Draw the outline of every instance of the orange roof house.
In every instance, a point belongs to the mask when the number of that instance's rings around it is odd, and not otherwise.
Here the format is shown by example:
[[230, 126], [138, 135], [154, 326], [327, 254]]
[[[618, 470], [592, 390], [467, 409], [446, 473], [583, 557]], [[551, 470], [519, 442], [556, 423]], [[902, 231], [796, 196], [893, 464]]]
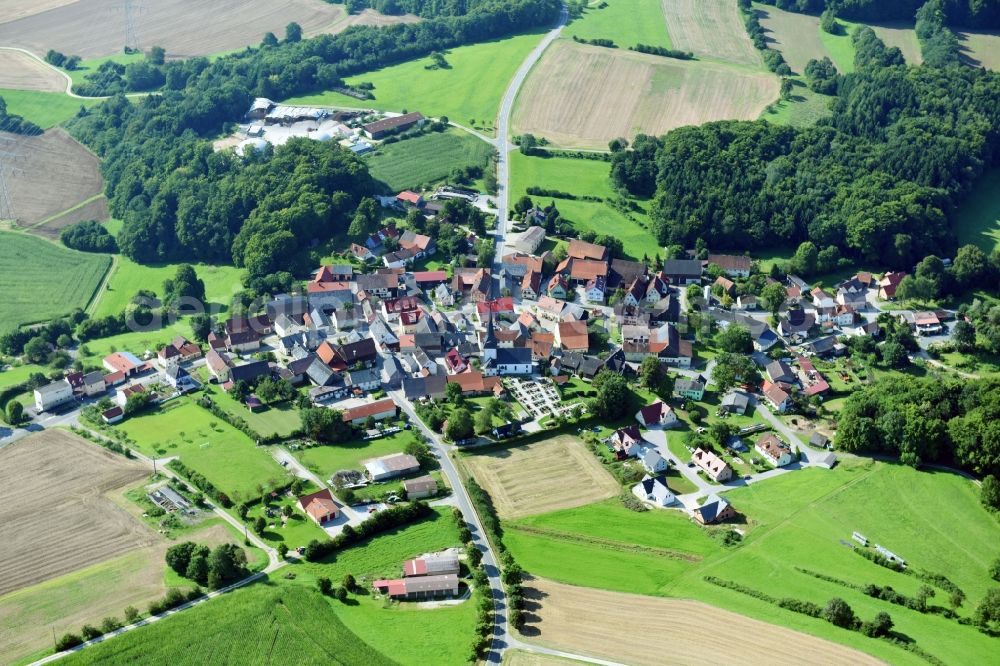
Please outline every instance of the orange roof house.
[[299, 505], [302, 510], [321, 526], [326, 522], [334, 520], [338, 517], [339, 510], [335, 502], [329, 489], [324, 489], [314, 493], [300, 497], [298, 500]]

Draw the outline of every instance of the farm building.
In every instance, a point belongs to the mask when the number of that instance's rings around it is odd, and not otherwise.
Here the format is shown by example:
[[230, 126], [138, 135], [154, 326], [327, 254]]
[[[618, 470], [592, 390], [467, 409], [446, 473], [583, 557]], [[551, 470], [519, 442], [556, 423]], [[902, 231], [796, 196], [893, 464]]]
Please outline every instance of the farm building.
[[546, 235], [544, 228], [537, 226], [530, 226], [512, 245], [516, 251], [530, 255], [535, 253], [538, 248], [545, 239]]
[[665, 260], [661, 275], [667, 279], [672, 284], [682, 284], [684, 285], [700, 283], [702, 274], [702, 262], [699, 260]]
[[420, 557], [408, 560], [403, 563], [403, 575], [408, 578], [413, 577], [446, 575], [459, 573], [460, 565], [457, 555], [449, 552], [424, 554]]
[[365, 464], [366, 473], [372, 481], [380, 481], [417, 471], [421, 468], [419, 462], [413, 455], [398, 453], [378, 458]]
[[717, 523], [731, 518], [735, 516], [735, 511], [730, 503], [722, 497], [713, 494], [709, 496], [703, 504], [693, 510], [693, 516], [697, 522], [704, 525]]
[[103, 366], [110, 372], [120, 372], [124, 373], [126, 377], [131, 376], [140, 372], [144, 366], [144, 362], [130, 352], [116, 352], [106, 356], [103, 360]]
[[655, 477], [647, 475], [637, 484], [632, 489], [633, 494], [641, 500], [650, 502], [662, 506], [667, 506], [674, 503], [676, 499], [675, 495], [669, 490], [665, 476], [661, 474]]
[[406, 492], [407, 499], [412, 500], [435, 496], [438, 491], [438, 484], [429, 474], [412, 479], [408, 479], [403, 482], [404, 491]]
[[124, 417], [124, 411], [119, 405], [107, 410], [102, 413], [102, 420], [109, 425], [118, 423], [122, 421]]
[[372, 123], [365, 124], [363, 127], [364, 132], [368, 138], [375, 140], [381, 139], [394, 132], [403, 131], [424, 122], [424, 117], [419, 111], [393, 117], [388, 117]]
[[397, 412], [397, 408], [395, 402], [390, 398], [387, 398], [371, 403], [348, 409], [343, 412], [343, 420], [354, 425], [361, 425], [370, 417], [377, 421], [395, 417]]
[[417, 600], [457, 596], [459, 589], [459, 580], [456, 574], [445, 574], [447, 575], [425, 576], [388, 580], [377, 580], [373, 582], [373, 587], [379, 592], [397, 600]]
[[72, 386], [68, 380], [62, 379], [34, 390], [34, 400], [37, 411], [42, 412], [46, 411], [67, 403], [71, 401], [74, 397]]
[[749, 277], [752, 266], [751, 260], [748, 256], [740, 255], [709, 254], [705, 263], [708, 265], [715, 264], [731, 277]]
[[339, 510], [335, 502], [329, 489], [325, 488], [321, 490], [298, 498], [299, 507], [316, 522], [321, 526], [325, 523], [336, 519], [338, 515]]

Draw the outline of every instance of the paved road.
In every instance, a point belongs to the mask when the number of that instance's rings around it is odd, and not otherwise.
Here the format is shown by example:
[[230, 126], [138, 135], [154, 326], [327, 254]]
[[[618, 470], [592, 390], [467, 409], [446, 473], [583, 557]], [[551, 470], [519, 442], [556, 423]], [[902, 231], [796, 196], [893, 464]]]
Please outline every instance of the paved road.
[[[510, 120], [514, 103], [518, 93], [528, 74], [551, 43], [558, 37], [568, 20], [568, 11], [564, 4], [561, 10], [557, 24], [541, 41], [522, 63], [508, 87], [503, 98], [498, 114], [496, 145], [498, 149], [498, 207], [499, 211], [494, 238], [496, 252], [493, 269], [496, 276], [500, 274], [503, 250], [506, 239], [508, 221], [510, 180], [509, 153], [514, 147], [510, 140]], [[502, 285], [496, 284], [495, 294], [499, 295]]]

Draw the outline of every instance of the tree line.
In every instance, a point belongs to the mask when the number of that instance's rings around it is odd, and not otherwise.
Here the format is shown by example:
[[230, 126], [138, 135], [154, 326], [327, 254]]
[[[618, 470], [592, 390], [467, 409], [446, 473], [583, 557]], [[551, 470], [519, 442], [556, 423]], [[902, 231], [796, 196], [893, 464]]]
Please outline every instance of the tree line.
[[[761, 0], [762, 3], [772, 5], [784, 10], [818, 15], [827, 10], [834, 10], [839, 16], [855, 21], [911, 20], [918, 9], [924, 4], [925, 0]], [[1000, 27], [1000, 0], [943, 0], [941, 4], [948, 17], [948, 24], [979, 29], [987, 29]]]
[[898, 48], [886, 48], [869, 27], [854, 33], [857, 71], [839, 77], [831, 116], [807, 128], [778, 127], [765, 121], [726, 121], [678, 129], [662, 138], [637, 137], [633, 150], [613, 154], [611, 174], [616, 186], [640, 197], [655, 194], [650, 213], [660, 244], [690, 246], [698, 239], [712, 239], [714, 248], [740, 250], [811, 241], [820, 249], [834, 248], [841, 256], [879, 262], [888, 268], [906, 269], [927, 255], [954, 252], [956, 244], [949, 222], [956, 206], [1000, 153], [1000, 136], [995, 129], [1000, 121], [1000, 75], [965, 67], [907, 67]]

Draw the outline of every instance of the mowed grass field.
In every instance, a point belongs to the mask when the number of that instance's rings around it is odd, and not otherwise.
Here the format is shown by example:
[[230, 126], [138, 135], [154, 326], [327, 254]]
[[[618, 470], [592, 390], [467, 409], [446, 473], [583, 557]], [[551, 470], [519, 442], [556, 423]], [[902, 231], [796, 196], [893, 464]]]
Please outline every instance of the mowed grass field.
[[[616, 195], [611, 188], [609, 162], [558, 157], [546, 157], [526, 156], [518, 152], [510, 154], [512, 202], [527, 193], [527, 188], [533, 186], [557, 190], [580, 196], [596, 196], [610, 199]], [[658, 243], [652, 232], [644, 225], [648, 223], [644, 214], [634, 213], [636, 220], [629, 219], [606, 203], [580, 200], [556, 199], [536, 196], [532, 199], [544, 206], [554, 201], [562, 216], [573, 223], [577, 229], [591, 231], [597, 234], [612, 234], [622, 240], [625, 253], [638, 260], [645, 255], [654, 256], [658, 250]]]
[[955, 230], [959, 244], [975, 244], [988, 253], [1000, 246], [1000, 169], [994, 169], [984, 175], [968, 197], [959, 207], [955, 220]]
[[671, 48], [672, 44], [667, 31], [661, 4], [661, 0], [608, 0], [605, 2], [595, 3], [584, 9], [583, 16], [574, 20], [565, 27], [560, 36], [571, 38], [576, 37], [583, 39], [610, 39], [620, 48], [627, 48], [642, 44]]
[[252, 412], [241, 402], [237, 400], [217, 384], [207, 383], [208, 372], [203, 368], [197, 373], [216, 405], [232, 415], [243, 419], [256, 431], [265, 436], [273, 434], [282, 437], [288, 437], [301, 425], [299, 413], [293, 401], [272, 405], [261, 411]]
[[[968, 617], [992, 584], [987, 571], [1000, 538], [1000, 523], [979, 506], [976, 486], [955, 474], [916, 471], [903, 466], [843, 459], [833, 471], [813, 469], [800, 471], [726, 493], [736, 510], [746, 517], [744, 544], [728, 550], [709, 540], [692, 538], [690, 521], [673, 512], [610, 515], [600, 504], [508, 523], [505, 539], [520, 564], [533, 574], [566, 583], [634, 593], [693, 599], [854, 647], [891, 663], [913, 664], [926, 663], [911, 653], [705, 582], [702, 577], [711, 575], [741, 583], [777, 597], [790, 597], [822, 604], [835, 595], [844, 598], [863, 619], [885, 610], [893, 617], [896, 630], [916, 641], [918, 646], [948, 663], [982, 663], [989, 660], [994, 640], [972, 628], [937, 615], [921, 613], [867, 597], [859, 591], [823, 581], [796, 570], [798, 566], [862, 585], [873, 582], [912, 596], [922, 582], [914, 576], [896, 573], [864, 560], [844, 545], [855, 530], [905, 558], [910, 566], [947, 575], [968, 597], [959, 614]], [[686, 552], [701, 559], [664, 558], [655, 548]], [[947, 605], [946, 593], [939, 590], [933, 603]], [[640, 547], [652, 543], [654, 550], [645, 553]], [[645, 534], [645, 541], [637, 541], [636, 533]]]
[[447, 116], [451, 121], [492, 130], [504, 91], [523, 60], [541, 39], [542, 33], [529, 33], [505, 39], [458, 47], [444, 53], [450, 67], [446, 69], [427, 69], [431, 59], [422, 58], [346, 79], [351, 86], [365, 81], [374, 84], [374, 100], [362, 100], [332, 92], [296, 97], [286, 101], [290, 104], [371, 108], [398, 111], [405, 109], [436, 117]]
[[392, 665], [392, 661], [352, 633], [340, 619], [342, 604], [334, 610], [334, 604], [315, 590], [282, 582], [255, 584], [125, 635], [70, 655], [66, 664], [108, 664], [141, 663], [177, 664], [234, 663], [277, 663], [294, 655], [293, 662], [303, 664], [336, 664], [366, 666]]
[[697, 61], [686, 61], [586, 45], [560, 40], [552, 45], [527, 79], [519, 95], [512, 119], [513, 131], [517, 134], [530, 133], [545, 137], [555, 145], [572, 148], [606, 148], [608, 141], [617, 137], [633, 138], [638, 132], [659, 135], [677, 127], [725, 119], [754, 119], [772, 101], [778, 98], [778, 79], [765, 71], [749, 71], [722, 64]]
[[373, 176], [384, 183], [394, 192], [406, 189], [414, 189], [446, 180], [453, 169], [471, 166], [477, 166], [485, 169], [494, 150], [491, 145], [474, 136], [453, 128], [441, 133], [432, 132], [418, 137], [380, 146], [378, 152], [365, 159]]
[[967, 61], [974, 66], [981, 66], [994, 71], [1000, 70], [1000, 33], [994, 32], [981, 32], [955, 31], [959, 38], [963, 53]]
[[582, 505], [616, 495], [621, 488], [582, 442], [572, 436], [564, 435], [549, 440], [492, 452], [466, 455], [461, 459], [480, 485], [489, 492], [501, 517], [509, 519]]
[[675, 49], [694, 52], [700, 58], [721, 60], [730, 63], [757, 68], [762, 65], [761, 58], [747, 35], [736, 0], [661, 0], [668, 32]]
[[139, 330], [93, 340], [89, 340], [82, 344], [79, 350], [78, 359], [87, 364], [99, 366], [105, 356], [116, 351], [129, 351], [142, 358], [147, 351], [155, 353], [158, 347], [171, 342], [175, 336], [182, 335], [191, 340], [192, 332], [188, 319], [181, 319], [172, 323], [167, 323], [163, 327], [152, 330]]
[[387, 437], [371, 440], [357, 439], [335, 445], [311, 447], [297, 452], [298, 459], [309, 469], [327, 480], [338, 471], [346, 469], [360, 469], [364, 461], [383, 456], [403, 452], [407, 444], [416, 440], [413, 432], [404, 430]]
[[[165, 264], [149, 265], [139, 264], [124, 256], [119, 255], [115, 268], [108, 281], [108, 285], [93, 310], [92, 315], [98, 317], [120, 313], [140, 289], [150, 290], [159, 295], [163, 295], [163, 282], [174, 277], [178, 264]], [[234, 294], [241, 289], [241, 280], [242, 270], [233, 266], [200, 264], [192, 264], [198, 276], [205, 284], [206, 300], [217, 307], [221, 313], [226, 311]]]
[[229, 495], [234, 502], [260, 497], [261, 488], [278, 485], [287, 478], [287, 472], [276, 463], [266, 448], [260, 448], [247, 436], [187, 399], [182, 397], [160, 408], [127, 419], [114, 427], [135, 441], [134, 448], [148, 456], [158, 458], [179, 457], [186, 466], [202, 474], [216, 487]]
[[49, 129], [65, 122], [74, 117], [82, 106], [89, 108], [96, 104], [98, 100], [75, 99], [61, 92], [45, 92], [4, 88], [0, 85], [0, 95], [6, 103], [9, 113], [21, 116], [45, 129]]
[[[802, 664], [851, 664], [873, 666], [882, 663], [876, 659], [835, 643], [716, 608], [697, 601], [658, 598], [605, 591], [566, 585], [546, 580], [532, 580], [525, 585], [526, 604], [531, 610], [525, 632], [532, 642], [578, 654], [592, 655], [639, 666], [658, 666], [665, 663], [664, 655], [669, 654], [669, 663], [686, 664], [704, 663], [706, 651], [704, 627], [712, 625], [711, 662], [720, 664], [755, 663], [790, 666]], [[630, 624], [629, 636], [606, 631], [619, 620], [623, 608], [629, 608]], [[642, 640], [633, 640], [633, 636], [642, 636]]]
[[0, 304], [0, 332], [6, 332], [21, 325], [46, 321], [69, 313], [75, 308], [85, 308], [95, 293], [111, 263], [110, 256], [89, 254], [66, 249], [41, 239], [22, 233], [0, 232], [0, 290], [5, 296]]

